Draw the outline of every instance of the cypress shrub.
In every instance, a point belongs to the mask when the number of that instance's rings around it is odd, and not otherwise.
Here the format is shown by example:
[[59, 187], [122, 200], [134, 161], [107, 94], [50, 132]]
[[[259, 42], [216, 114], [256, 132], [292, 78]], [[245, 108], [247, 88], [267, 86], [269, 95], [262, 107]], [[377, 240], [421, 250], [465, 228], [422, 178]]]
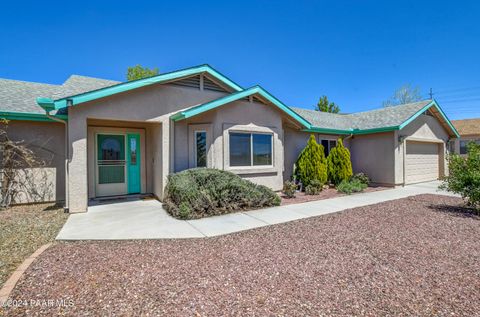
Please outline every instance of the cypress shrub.
[[313, 134], [310, 137], [306, 146], [302, 151], [299, 156], [296, 163], [295, 175], [302, 183], [304, 188], [310, 184], [314, 180], [318, 180], [320, 183], [325, 184], [327, 180], [327, 167], [325, 155], [323, 146], [317, 143]]
[[332, 149], [331, 150], [327, 158], [328, 173], [328, 177], [331, 182], [336, 185], [340, 184], [343, 180], [347, 181], [353, 176], [350, 152], [347, 148], [345, 148], [341, 139], [338, 139], [337, 146]]

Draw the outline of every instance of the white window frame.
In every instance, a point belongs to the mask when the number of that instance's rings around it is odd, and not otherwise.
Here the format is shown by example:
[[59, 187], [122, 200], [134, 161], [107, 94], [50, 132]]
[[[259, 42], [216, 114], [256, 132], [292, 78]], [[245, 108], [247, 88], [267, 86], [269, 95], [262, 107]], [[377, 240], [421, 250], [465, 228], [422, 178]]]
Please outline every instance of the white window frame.
[[327, 152], [328, 152], [327, 156], [329, 154], [332, 148], [330, 146], [330, 142], [333, 141], [335, 142], [335, 146], [334, 147], [338, 145], [338, 141], [335, 137], [335, 139], [331, 138], [324, 138], [318, 137], [318, 143], [321, 144], [322, 144], [322, 141], [328, 141], [328, 147]]
[[[231, 165], [230, 148], [228, 151], [230, 166], [231, 169], [257, 168], [272, 168], [274, 165], [273, 158], [274, 160], [274, 148], [273, 144], [274, 138], [274, 134], [269, 132], [244, 131], [231, 130], [228, 132], [229, 142], [230, 147], [231, 145], [231, 138], [230, 140], [231, 134], [249, 134], [250, 136], [250, 165], [234, 166]], [[254, 153], [253, 152], [253, 136], [254, 134], [261, 135], [268, 135], [270, 136], [271, 144], [271, 164], [267, 165], [254, 165], [253, 162]]]
[[193, 158], [194, 160], [193, 162], [195, 167], [199, 167], [197, 165], [197, 143], [197, 134], [200, 133], [205, 133], [205, 137], [206, 159], [206, 165], [203, 167], [207, 167], [208, 163], [208, 147], [207, 149], [208, 143], [208, 134], [206, 130], [195, 130], [193, 131], [194, 137], [193, 135], [194, 145], [194, 150], [193, 148], [194, 156]]

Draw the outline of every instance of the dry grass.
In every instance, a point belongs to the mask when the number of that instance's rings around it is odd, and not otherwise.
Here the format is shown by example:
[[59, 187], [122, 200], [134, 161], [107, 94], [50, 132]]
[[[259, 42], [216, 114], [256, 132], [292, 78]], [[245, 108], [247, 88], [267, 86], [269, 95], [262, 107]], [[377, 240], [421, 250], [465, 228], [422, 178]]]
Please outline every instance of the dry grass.
[[68, 215], [64, 213], [62, 208], [51, 204], [39, 204], [35, 205], [29, 205], [15, 206], [5, 210], [0, 210], [0, 286], [3, 285], [10, 275], [23, 261], [27, 257], [42, 245], [54, 240], [57, 234], [67, 219]]

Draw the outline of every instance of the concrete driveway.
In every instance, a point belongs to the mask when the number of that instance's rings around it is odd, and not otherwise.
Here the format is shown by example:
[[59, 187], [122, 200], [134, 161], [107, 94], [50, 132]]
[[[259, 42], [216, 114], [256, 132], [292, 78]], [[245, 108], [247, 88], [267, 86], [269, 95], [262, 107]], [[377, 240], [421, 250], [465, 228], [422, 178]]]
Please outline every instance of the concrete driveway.
[[432, 182], [406, 186], [406, 187], [352, 195], [310, 202], [236, 213], [194, 220], [179, 220], [172, 217], [163, 209], [161, 203], [156, 200], [137, 200], [107, 204], [89, 207], [89, 212], [71, 215], [58, 235], [56, 240], [107, 240], [140, 239], [198, 238], [215, 236], [316, 216], [337, 212], [343, 210], [426, 193], [456, 196], [450, 193], [437, 190], [440, 182]]

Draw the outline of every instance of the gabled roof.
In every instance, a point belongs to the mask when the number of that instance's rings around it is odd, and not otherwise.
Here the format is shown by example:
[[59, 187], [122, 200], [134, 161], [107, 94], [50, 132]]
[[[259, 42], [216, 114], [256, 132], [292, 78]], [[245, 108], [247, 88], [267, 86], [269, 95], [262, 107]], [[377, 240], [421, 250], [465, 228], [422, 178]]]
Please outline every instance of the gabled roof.
[[452, 120], [452, 123], [455, 127], [461, 136], [465, 136], [480, 135], [480, 118], [471, 118], [473, 119], [456, 120]]
[[104, 88], [63, 97], [59, 99], [43, 98], [38, 98], [38, 103], [41, 107], [51, 109], [61, 109], [67, 107], [67, 100], [70, 101], [68, 106], [72, 106], [120, 93], [146, 86], [159, 83], [163, 83], [201, 73], [208, 73], [209, 75], [223, 83], [234, 91], [240, 91], [244, 89], [208, 65], [201, 65], [185, 69], [158, 75], [147, 78], [122, 83]]
[[312, 125], [300, 115], [284, 104], [260, 86], [255, 86], [248, 89], [225, 96], [209, 102], [186, 109], [175, 114], [171, 118], [173, 121], [178, 121], [189, 118], [224, 105], [250, 96], [256, 95], [260, 96], [284, 112], [298, 122], [305, 128], [309, 128]]
[[76, 75], [71, 75], [62, 85], [62, 89], [53, 95], [52, 98], [57, 99], [63, 98], [69, 96], [84, 93], [90, 91], [99, 89], [119, 84], [120, 82], [118, 81], [102, 79], [91, 77]]
[[403, 129], [407, 125], [419, 116], [429, 109], [441, 122], [451, 136], [458, 136], [458, 132], [448, 119], [435, 100], [423, 100], [423, 101], [373, 110], [349, 114], [335, 114], [297, 108], [292, 108], [312, 124], [312, 127], [308, 131], [323, 133], [354, 134], [366, 134], [370, 133], [391, 131]]

